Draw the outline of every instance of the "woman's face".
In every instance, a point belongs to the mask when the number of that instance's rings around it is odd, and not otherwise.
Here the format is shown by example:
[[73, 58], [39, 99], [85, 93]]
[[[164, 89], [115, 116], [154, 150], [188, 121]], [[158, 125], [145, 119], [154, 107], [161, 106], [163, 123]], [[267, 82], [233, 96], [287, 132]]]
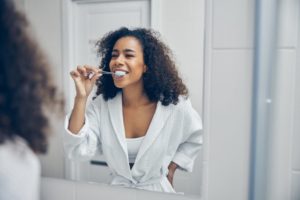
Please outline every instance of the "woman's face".
[[114, 72], [118, 71], [122, 71], [126, 72], [126, 75], [120, 77], [113, 75], [114, 85], [119, 88], [124, 88], [130, 85], [143, 84], [142, 77], [143, 73], [147, 70], [144, 61], [143, 52], [142, 47], [139, 41], [135, 37], [129, 36], [125, 36], [127, 37], [120, 38], [115, 44], [113, 48], [111, 59], [109, 65], [111, 71]]

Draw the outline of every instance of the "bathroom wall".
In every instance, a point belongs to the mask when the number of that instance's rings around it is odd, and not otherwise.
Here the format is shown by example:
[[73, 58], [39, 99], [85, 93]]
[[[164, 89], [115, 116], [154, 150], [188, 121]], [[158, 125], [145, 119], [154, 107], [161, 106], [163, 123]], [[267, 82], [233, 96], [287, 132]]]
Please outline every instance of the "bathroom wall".
[[248, 196], [250, 139], [252, 84], [253, 48], [254, 36], [254, 15], [255, 9], [253, 0], [214, 0], [206, 2], [205, 31], [205, 53], [204, 98], [204, 122], [206, 134], [204, 150], [204, 199], [215, 200], [223, 199], [238, 200], [246, 200]]
[[[206, 143], [204, 155], [204, 199], [215, 200], [221, 199], [242, 200], [248, 199], [249, 185], [250, 126], [252, 89], [252, 77], [255, 5], [255, 0], [214, 0], [206, 2], [205, 54], [204, 109], [204, 116], [206, 135]], [[267, 189], [267, 198], [271, 200], [298, 200], [300, 196], [300, 150], [299, 146], [300, 134], [299, 118], [300, 114], [299, 94], [300, 80], [300, 53], [299, 49], [300, 39], [300, 29], [299, 25], [300, 15], [299, 11], [300, 7], [298, 0], [279, 0], [278, 31], [278, 47], [277, 56], [273, 58], [277, 65], [273, 68], [277, 70], [275, 80], [272, 86], [274, 95], [271, 120], [271, 132], [269, 155], [269, 177]]]
[[279, 17], [278, 21], [279, 27], [279, 40], [277, 54], [277, 66], [273, 69], [276, 69], [276, 78], [273, 85], [274, 100], [273, 100], [271, 124], [271, 135], [270, 139], [271, 145], [269, 156], [269, 166], [272, 166], [269, 170], [268, 190], [267, 197], [268, 200], [300, 200], [300, 147], [299, 143], [300, 139], [300, 92], [300, 25], [300, 1], [296, 0], [279, 0]]

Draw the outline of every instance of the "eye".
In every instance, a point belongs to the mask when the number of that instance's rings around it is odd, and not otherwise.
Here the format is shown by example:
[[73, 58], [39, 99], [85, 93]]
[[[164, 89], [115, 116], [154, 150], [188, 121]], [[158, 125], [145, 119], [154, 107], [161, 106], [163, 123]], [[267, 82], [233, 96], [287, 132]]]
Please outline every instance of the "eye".
[[118, 54], [117, 53], [113, 53], [112, 52], [111, 57], [114, 58], [118, 57]]
[[132, 54], [129, 54], [125, 55], [125, 56], [130, 58], [135, 56]]

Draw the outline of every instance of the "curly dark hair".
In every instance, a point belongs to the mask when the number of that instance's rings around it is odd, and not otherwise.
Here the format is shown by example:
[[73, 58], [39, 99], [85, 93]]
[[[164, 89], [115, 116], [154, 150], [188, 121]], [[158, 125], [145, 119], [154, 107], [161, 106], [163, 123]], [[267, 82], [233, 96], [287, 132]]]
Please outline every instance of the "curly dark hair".
[[[139, 28], [131, 30], [125, 27], [123, 27], [115, 31], [110, 32], [97, 42], [99, 56], [101, 57], [100, 68], [106, 71], [110, 71], [109, 64], [111, 59], [113, 47], [117, 41], [121, 38], [130, 36], [136, 38], [141, 44], [143, 51], [145, 65], [147, 66], [147, 71], [143, 74], [144, 90], [150, 101], [156, 102], [161, 101], [162, 105], [177, 104], [179, 95], [188, 96], [188, 91], [182, 80], [178, 74], [175, 63], [172, 59], [172, 54], [170, 49], [159, 38], [159, 34], [151, 29]], [[103, 94], [103, 98], [107, 100], [115, 97], [117, 93], [121, 91], [122, 89], [115, 87], [111, 76], [102, 76], [96, 81], [97, 88], [96, 95]]]
[[63, 101], [58, 97], [56, 87], [52, 84], [49, 73], [49, 68], [48, 64], [34, 40], [30, 37], [29, 30], [29, 26], [27, 21], [25, 15], [16, 10], [15, 6], [11, 0], [1, 0], [0, 9], [0, 99], [0, 144], [8, 140], [14, 140], [16, 136], [22, 137], [28, 144], [31, 149], [36, 153], [45, 153], [47, 149], [48, 127], [48, 121], [44, 111], [45, 106], [50, 106], [59, 105], [60, 109], [63, 105]]

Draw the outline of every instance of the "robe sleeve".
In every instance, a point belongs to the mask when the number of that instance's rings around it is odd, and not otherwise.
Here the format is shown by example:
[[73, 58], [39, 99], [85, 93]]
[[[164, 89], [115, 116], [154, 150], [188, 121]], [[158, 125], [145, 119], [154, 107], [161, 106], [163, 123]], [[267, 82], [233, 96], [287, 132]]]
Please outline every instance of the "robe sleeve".
[[184, 118], [183, 127], [183, 137], [182, 142], [179, 146], [172, 161], [178, 165], [179, 169], [189, 172], [192, 172], [194, 164], [194, 162], [200, 151], [203, 143], [202, 128], [202, 121], [199, 115], [194, 109], [191, 104], [189, 100], [186, 100], [185, 104], [183, 107]]
[[85, 121], [84, 125], [81, 129], [77, 135], [73, 134], [68, 129], [70, 114], [66, 116], [64, 125], [65, 131], [63, 136], [64, 146], [65, 152], [68, 158], [74, 160], [79, 160], [83, 161], [87, 160], [96, 155], [96, 153], [102, 153], [101, 144], [100, 129], [98, 124], [100, 124], [100, 117], [95, 108], [96, 104], [95, 106], [92, 101], [88, 106], [86, 110], [85, 117]]

